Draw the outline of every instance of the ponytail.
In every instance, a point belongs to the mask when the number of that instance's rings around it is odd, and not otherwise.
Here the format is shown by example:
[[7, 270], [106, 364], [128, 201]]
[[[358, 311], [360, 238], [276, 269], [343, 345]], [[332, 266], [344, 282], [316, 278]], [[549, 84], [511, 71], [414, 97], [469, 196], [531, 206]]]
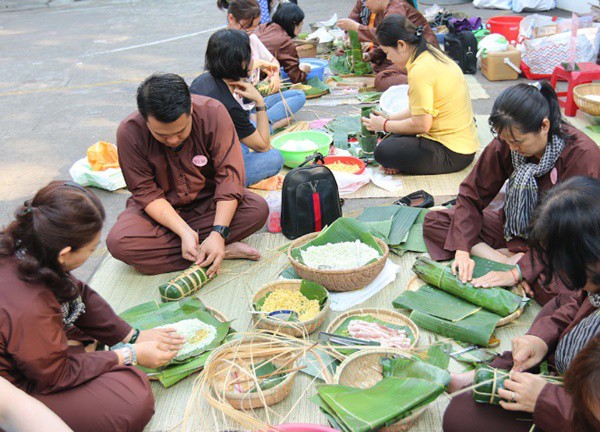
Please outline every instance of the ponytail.
[[237, 20], [254, 20], [262, 14], [257, 0], [217, 0], [217, 5], [220, 10], [225, 10]]

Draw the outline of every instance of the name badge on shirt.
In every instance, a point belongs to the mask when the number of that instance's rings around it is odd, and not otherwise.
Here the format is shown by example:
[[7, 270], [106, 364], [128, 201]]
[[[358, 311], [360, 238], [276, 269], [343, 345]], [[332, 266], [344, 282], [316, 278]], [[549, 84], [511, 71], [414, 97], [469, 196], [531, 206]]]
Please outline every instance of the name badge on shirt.
[[556, 167], [555, 167], [551, 170], [550, 177], [551, 182], [554, 186], [557, 182], [558, 178], [558, 173]]
[[197, 155], [193, 157], [192, 161], [194, 165], [198, 167], [202, 167], [206, 165], [208, 162], [208, 160], [206, 156], [202, 155]]

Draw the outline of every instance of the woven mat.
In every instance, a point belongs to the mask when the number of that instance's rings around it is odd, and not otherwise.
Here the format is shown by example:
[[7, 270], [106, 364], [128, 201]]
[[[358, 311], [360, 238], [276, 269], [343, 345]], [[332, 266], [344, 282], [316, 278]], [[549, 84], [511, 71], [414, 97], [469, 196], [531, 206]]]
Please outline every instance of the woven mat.
[[600, 133], [590, 130], [587, 126], [600, 126], [600, 117], [595, 117], [578, 110], [576, 116], [570, 117], [564, 116], [564, 108], [562, 111], [565, 120], [573, 126], [585, 133], [587, 135], [599, 145], [600, 145]]
[[485, 99], [489, 99], [490, 97], [486, 90], [483, 87], [477, 80], [474, 75], [464, 74], [469, 89], [472, 100]]
[[[203, 288], [199, 296], [206, 304], [224, 313], [229, 319], [234, 320], [233, 325], [238, 330], [251, 329], [249, 310], [253, 293], [269, 282], [275, 280], [282, 269], [287, 266], [286, 256], [275, 249], [289, 242], [280, 234], [259, 233], [249, 237], [248, 243], [259, 249], [264, 258], [257, 263], [246, 261], [225, 261], [221, 275]], [[159, 299], [157, 286], [172, 278], [172, 274], [153, 276], [144, 276], [108, 255], [99, 267], [90, 283], [118, 312], [143, 302]], [[183, 419], [186, 406], [193, 389], [194, 377], [190, 377], [169, 389], [164, 389], [159, 383], [153, 383], [152, 387], [156, 401], [156, 412], [146, 431], [158, 432], [176, 428]], [[270, 418], [274, 423], [297, 422], [327, 424], [326, 419], [308, 399], [316, 393], [313, 380], [304, 374], [299, 374], [291, 395], [281, 403], [271, 407]], [[376, 295], [357, 307], [392, 308], [391, 303], [403, 291], [412, 273], [410, 269], [417, 254], [407, 253], [403, 257], [391, 256], [392, 260], [401, 267], [396, 280]], [[410, 430], [420, 432], [441, 431], [441, 419], [449, 398], [442, 395]], [[499, 329], [496, 334], [502, 341], [502, 350], [510, 349], [510, 338], [525, 333], [540, 307], [532, 305], [516, 323]], [[195, 412], [203, 412], [205, 425], [194, 430], [216, 431], [229, 428], [240, 430], [239, 426], [201, 403]], [[422, 330], [419, 346], [424, 346], [438, 339], [437, 335]], [[332, 311], [323, 325], [323, 329], [339, 314]], [[462, 370], [457, 363], [451, 363], [451, 369], [455, 371]], [[265, 410], [255, 410], [257, 416], [265, 418]]]

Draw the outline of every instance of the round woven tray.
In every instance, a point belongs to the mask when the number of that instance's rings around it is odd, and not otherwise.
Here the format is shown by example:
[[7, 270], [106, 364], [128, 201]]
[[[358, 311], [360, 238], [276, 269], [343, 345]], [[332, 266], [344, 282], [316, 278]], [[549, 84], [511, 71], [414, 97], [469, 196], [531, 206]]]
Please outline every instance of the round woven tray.
[[[310, 334], [317, 330], [323, 323], [330, 309], [330, 299], [328, 295], [326, 302], [316, 317], [310, 320], [301, 322], [287, 322], [270, 318], [265, 315], [253, 314], [253, 319], [257, 328], [275, 331], [297, 337]], [[301, 286], [301, 280], [295, 280], [291, 281], [277, 281], [267, 284], [256, 292], [253, 297], [253, 305], [268, 293], [278, 289], [284, 289], [292, 291], [299, 291]]]
[[[379, 348], [366, 351], [362, 350], [354, 353], [346, 358], [337, 369], [334, 379], [334, 383], [352, 387], [367, 388], [371, 387], [382, 379], [382, 371], [379, 359], [386, 355], [402, 355], [402, 352], [396, 349], [386, 348]], [[428, 407], [423, 407], [411, 415], [389, 426], [378, 430], [382, 432], [405, 432], [425, 411]]]
[[[516, 320], [520, 317], [523, 312], [522, 308], [516, 311], [512, 314], [505, 317], [498, 321], [496, 327], [500, 327], [508, 324]], [[406, 290], [414, 291], [418, 290], [422, 286], [427, 284], [415, 275], [413, 275], [406, 286]], [[517, 285], [512, 287], [511, 291], [517, 295], [523, 297], [525, 294], [525, 292], [521, 286]]]
[[381, 239], [375, 238], [384, 253], [377, 261], [362, 267], [353, 269], [335, 270], [327, 270], [311, 268], [295, 260], [291, 254], [292, 250], [301, 246], [315, 238], [320, 233], [312, 233], [301, 237], [292, 242], [288, 249], [288, 258], [296, 273], [303, 279], [309, 280], [318, 283], [331, 291], [342, 292], [358, 290], [363, 288], [374, 280], [382, 271], [389, 254], [389, 248]]
[[[373, 308], [363, 308], [348, 311], [340, 315], [329, 324], [326, 330], [327, 333], [334, 333], [343, 322], [349, 317], [358, 316], [370, 315], [382, 321], [397, 325], [410, 327], [409, 328], [413, 334], [414, 340], [411, 345], [410, 349], [414, 349], [418, 343], [419, 335], [419, 328], [415, 323], [406, 316], [399, 312], [392, 310]], [[380, 347], [366, 346], [360, 350], [378, 350], [383, 349]], [[400, 349], [394, 349], [395, 352], [400, 352]]]
[[318, 98], [328, 93], [329, 91], [330, 90], [325, 90], [319, 93], [310, 95], [306, 95], [306, 99], [313, 99]]
[[[205, 373], [209, 378], [209, 382], [211, 387], [214, 392], [220, 395], [235, 409], [253, 409], [272, 405], [282, 401], [290, 394], [298, 371], [290, 372], [281, 383], [269, 389], [260, 392], [248, 393], [250, 392], [239, 393], [223, 390], [226, 385], [226, 380], [231, 381], [229, 373], [235, 369], [237, 363], [236, 358], [226, 360], [222, 357], [228, 354], [236, 355], [240, 346], [250, 343], [250, 339], [244, 338], [231, 341], [222, 345], [213, 351], [208, 358], [204, 367]], [[253, 353], [252, 360], [255, 365], [264, 360], [268, 360], [269, 356], [261, 356], [258, 347], [256, 353]], [[277, 366], [283, 364], [290, 356], [280, 356], [272, 362]], [[252, 341], [259, 342], [265, 339], [258, 335], [252, 339]], [[292, 368], [296, 365], [295, 361], [286, 367]], [[222, 371], [228, 371], [225, 373], [218, 373]]]
[[576, 86], [573, 90], [574, 100], [577, 106], [584, 112], [594, 116], [600, 116], [600, 102], [593, 101], [584, 97], [587, 95], [600, 95], [600, 83], [591, 83], [589, 84], [583, 84]]

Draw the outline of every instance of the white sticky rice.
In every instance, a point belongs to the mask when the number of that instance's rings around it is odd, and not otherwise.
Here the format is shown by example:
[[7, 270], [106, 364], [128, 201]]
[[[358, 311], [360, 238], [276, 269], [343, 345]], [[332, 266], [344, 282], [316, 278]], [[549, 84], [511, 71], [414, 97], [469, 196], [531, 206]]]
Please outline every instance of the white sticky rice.
[[363, 243], [359, 240], [352, 242], [330, 243], [320, 246], [311, 246], [306, 249], [301, 251], [302, 260], [306, 266], [319, 269], [330, 269], [335, 270], [357, 268], [365, 265], [372, 260], [380, 258], [380, 253], [373, 248]]
[[186, 339], [186, 341], [175, 358], [175, 360], [180, 360], [196, 350], [200, 350], [210, 344], [215, 339], [217, 330], [214, 326], [207, 324], [196, 318], [192, 319], [186, 319], [178, 322], [157, 327], [158, 328], [174, 328], [178, 334]]
[[280, 150], [287, 151], [314, 151], [318, 149], [318, 146], [314, 142], [307, 139], [303, 139], [301, 140], [291, 140], [287, 141], [281, 145]]

